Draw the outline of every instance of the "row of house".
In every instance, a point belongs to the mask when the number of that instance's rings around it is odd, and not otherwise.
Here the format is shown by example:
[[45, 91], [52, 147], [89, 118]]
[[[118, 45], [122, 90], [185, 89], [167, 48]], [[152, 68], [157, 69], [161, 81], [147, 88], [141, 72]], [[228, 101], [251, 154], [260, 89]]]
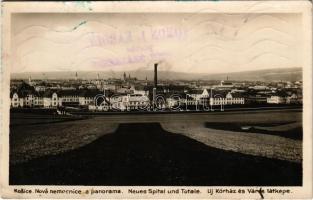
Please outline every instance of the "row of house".
[[220, 105], [243, 104], [245, 103], [244, 98], [238, 96], [234, 93], [229, 92], [225, 93], [208, 91], [207, 89], [201, 90], [196, 90], [177, 92], [171, 92], [167, 89], [163, 89], [157, 93], [157, 97], [152, 97], [149, 88], [135, 87], [130, 88], [131, 92], [131, 95], [128, 90], [123, 93], [109, 92], [105, 93], [96, 89], [92, 90], [90, 89], [62, 90], [53, 90], [37, 91], [31, 86], [23, 82], [20, 87], [11, 91], [11, 106], [15, 108], [18, 107], [42, 107], [47, 108], [65, 106], [88, 106], [89, 110], [100, 110], [104, 111], [113, 109], [124, 110], [147, 109], [152, 107], [165, 108], [173, 107], [179, 105], [191, 106], [206, 105]]
[[225, 93], [208, 92], [208, 89], [203, 90], [191, 91], [187, 93], [181, 92], [161, 92], [157, 93], [154, 97], [150, 96], [149, 98], [149, 93], [122, 94], [115, 94], [111, 96], [104, 96], [98, 99], [104, 99], [100, 102], [95, 105], [89, 105], [89, 110], [102, 110], [100, 111], [114, 110], [114, 109], [123, 111], [130, 110], [143, 110], [166, 109], [179, 108], [186, 109], [189, 107], [206, 106], [242, 104], [245, 104], [245, 101], [243, 97], [239, 97], [237, 94], [229, 92]]
[[151, 104], [149, 99], [148, 96], [140, 94], [115, 94], [111, 96], [104, 96], [106, 95], [96, 97], [95, 101], [94, 102], [96, 103], [90, 104], [88, 105], [88, 109], [92, 111], [100, 111], [117, 110], [121, 111], [138, 110], [148, 110]]
[[302, 97], [300, 97], [296, 94], [295, 93], [290, 96], [281, 96], [275, 95], [271, 96], [266, 99], [268, 104], [302, 104]]
[[102, 94], [102, 92], [98, 90], [55, 90], [37, 91], [31, 86], [23, 82], [18, 89], [11, 91], [10, 95], [11, 101], [11, 107], [15, 108], [18, 107], [41, 107], [48, 108], [62, 106], [67, 106], [88, 105], [94, 102], [94, 97], [99, 94]]
[[238, 105], [241, 105], [252, 102], [274, 104], [286, 104], [299, 103], [302, 97], [294, 93], [279, 95], [263, 93], [258, 92], [254, 95], [247, 95], [244, 90], [236, 89], [224, 90], [226, 89], [188, 89], [183, 86], [164, 87], [159, 87], [155, 94], [152, 92], [153, 88], [148, 86], [132, 86], [118, 91], [101, 91], [97, 89], [85, 89], [63, 90], [52, 90], [38, 91], [32, 86], [26, 83], [22, 83], [19, 87], [11, 91], [11, 107], [38, 107], [49, 108], [65, 106], [70, 107], [84, 106], [91, 110], [99, 111], [118, 110], [124, 111], [131, 110], [149, 110], [157, 108], [160, 109], [173, 108], [181, 106], [186, 109], [189, 107], [196, 108], [200, 106]]

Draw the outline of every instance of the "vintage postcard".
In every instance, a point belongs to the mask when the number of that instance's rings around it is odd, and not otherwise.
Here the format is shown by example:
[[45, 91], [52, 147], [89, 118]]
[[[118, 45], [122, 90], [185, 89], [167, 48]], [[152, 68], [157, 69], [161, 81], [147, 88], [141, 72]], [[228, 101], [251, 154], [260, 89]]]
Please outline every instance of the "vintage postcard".
[[308, 1], [272, 1], [150, 2], [84, 2], [6, 2], [2, 3], [1, 84], [1, 193], [3, 198], [114, 198], [197, 199], [271, 199], [312, 199], [312, 4]]

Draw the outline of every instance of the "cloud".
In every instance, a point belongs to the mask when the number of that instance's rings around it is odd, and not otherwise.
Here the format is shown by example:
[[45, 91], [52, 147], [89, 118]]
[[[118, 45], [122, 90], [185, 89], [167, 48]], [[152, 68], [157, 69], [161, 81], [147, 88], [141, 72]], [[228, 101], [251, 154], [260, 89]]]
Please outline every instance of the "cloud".
[[[68, 69], [75, 70], [108, 70], [108, 67], [101, 68], [94, 60], [125, 59], [117, 65], [111, 65], [109, 70], [118, 71], [136, 69], [149, 66], [154, 62], [164, 62], [163, 70], [167, 70], [187, 72], [210, 73], [270, 68], [301, 67], [301, 16], [296, 14], [238, 14], [234, 15], [222, 14], [200, 14], [191, 16], [186, 14], [99, 14], [92, 13], [88, 14], [41, 14], [17, 14], [13, 16], [12, 27], [12, 43], [14, 60], [13, 61], [12, 72], [51, 71], [56, 71]], [[132, 58], [141, 58], [140, 62], [132, 62]]]

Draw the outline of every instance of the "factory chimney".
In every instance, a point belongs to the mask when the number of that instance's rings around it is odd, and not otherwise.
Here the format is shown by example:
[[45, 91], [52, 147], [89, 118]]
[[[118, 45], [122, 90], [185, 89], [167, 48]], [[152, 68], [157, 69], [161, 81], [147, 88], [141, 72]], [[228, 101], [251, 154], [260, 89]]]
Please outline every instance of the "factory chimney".
[[154, 66], [154, 86], [156, 89], [157, 85], [157, 71], [158, 63], [155, 63]]
[[157, 68], [158, 64], [156, 62], [154, 65], [154, 83], [153, 94], [153, 98], [152, 102], [153, 100], [152, 106], [154, 107], [152, 107], [154, 111], [156, 108], [156, 98], [157, 82]]

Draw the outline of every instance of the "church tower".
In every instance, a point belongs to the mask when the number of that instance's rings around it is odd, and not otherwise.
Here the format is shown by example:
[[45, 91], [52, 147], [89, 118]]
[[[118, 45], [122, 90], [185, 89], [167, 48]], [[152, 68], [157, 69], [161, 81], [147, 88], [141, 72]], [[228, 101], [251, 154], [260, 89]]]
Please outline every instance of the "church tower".
[[126, 81], [126, 73], [124, 72], [123, 76], [123, 80]]
[[31, 75], [30, 77], [29, 75], [28, 84], [31, 85], [32, 85]]

